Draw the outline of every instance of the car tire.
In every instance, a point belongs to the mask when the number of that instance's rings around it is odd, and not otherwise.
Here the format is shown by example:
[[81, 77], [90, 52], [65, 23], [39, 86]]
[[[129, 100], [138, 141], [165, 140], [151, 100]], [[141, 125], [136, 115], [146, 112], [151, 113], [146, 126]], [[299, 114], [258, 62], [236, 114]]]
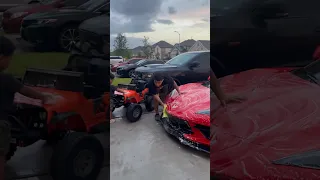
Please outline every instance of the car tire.
[[59, 35], [58, 41], [58, 45], [61, 50], [65, 52], [70, 52], [75, 44], [80, 40], [78, 29], [78, 26], [76, 25], [69, 25], [65, 27], [61, 30], [61, 31]]
[[17, 149], [17, 145], [15, 144], [10, 144], [8, 153], [6, 155], [6, 159], [4, 160], [8, 161], [13, 157]]
[[[54, 180], [90, 180], [97, 179], [104, 160], [104, 150], [101, 143], [95, 136], [84, 133], [75, 132], [67, 135], [56, 147], [53, 153], [51, 161], [51, 174]], [[88, 167], [84, 167], [87, 165]], [[82, 169], [83, 171], [79, 170]]]
[[126, 114], [127, 119], [131, 122], [136, 122], [141, 118], [143, 111], [141, 106], [142, 105], [133, 103], [129, 105], [127, 109]]
[[131, 70], [129, 70], [128, 73], [128, 77], [130, 78], [134, 78], [134, 71], [136, 70], [133, 69]]
[[154, 110], [153, 103], [153, 97], [148, 95], [146, 95], [145, 98], [145, 105], [146, 109], [148, 112], [152, 112]]

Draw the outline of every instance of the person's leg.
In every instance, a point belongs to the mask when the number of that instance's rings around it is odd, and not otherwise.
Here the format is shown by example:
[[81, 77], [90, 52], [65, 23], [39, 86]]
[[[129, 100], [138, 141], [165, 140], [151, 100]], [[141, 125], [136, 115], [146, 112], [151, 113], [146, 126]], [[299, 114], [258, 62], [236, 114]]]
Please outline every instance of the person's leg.
[[6, 154], [8, 153], [10, 145], [11, 137], [11, 130], [10, 126], [6, 121], [0, 120], [0, 180], [5, 179], [5, 166]]
[[155, 101], [155, 98], [153, 98], [154, 107], [155, 115], [155, 120], [159, 121], [158, 120], [160, 119], [159, 111], [158, 107], [159, 109], [159, 103], [156, 99]]

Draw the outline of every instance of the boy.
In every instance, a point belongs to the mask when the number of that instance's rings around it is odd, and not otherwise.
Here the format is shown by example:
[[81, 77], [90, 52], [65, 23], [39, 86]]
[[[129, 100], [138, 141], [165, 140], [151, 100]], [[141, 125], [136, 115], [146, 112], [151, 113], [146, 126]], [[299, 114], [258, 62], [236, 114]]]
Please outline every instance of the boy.
[[181, 93], [178, 86], [172, 77], [167, 76], [160, 73], [154, 73], [152, 77], [148, 83], [147, 83], [146, 87], [151, 95], [153, 95], [154, 106], [155, 112], [155, 120], [159, 121], [160, 119], [159, 111], [158, 110], [159, 104], [163, 106], [166, 104], [163, 101], [166, 96], [172, 91], [173, 91], [175, 88], [179, 95], [181, 94]]
[[120, 92], [124, 94], [125, 92], [121, 89], [118, 88], [113, 85], [112, 84], [113, 81], [115, 77], [113, 74], [113, 73], [110, 72], [110, 123], [112, 123], [115, 121], [112, 118], [112, 111], [114, 108], [114, 104], [113, 100], [114, 92], [116, 91]]
[[7, 121], [8, 119], [8, 113], [11, 109], [13, 104], [15, 93], [19, 93], [25, 96], [36, 99], [42, 100], [43, 103], [54, 103], [54, 101], [50, 101], [52, 97], [43, 94], [27, 87], [26, 87], [11, 75], [4, 72], [8, 67], [15, 50], [14, 44], [8, 39], [3, 36], [0, 36], [0, 154], [0, 179], [4, 179], [4, 171], [5, 157], [9, 149], [10, 142], [11, 138], [10, 130], [10, 126]]

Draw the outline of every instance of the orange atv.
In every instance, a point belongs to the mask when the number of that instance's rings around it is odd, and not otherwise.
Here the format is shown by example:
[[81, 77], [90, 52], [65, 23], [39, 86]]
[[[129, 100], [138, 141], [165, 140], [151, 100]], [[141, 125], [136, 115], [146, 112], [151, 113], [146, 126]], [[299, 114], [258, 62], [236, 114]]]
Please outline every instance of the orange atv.
[[13, 108], [8, 120], [12, 128], [12, 137], [10, 150], [6, 157], [8, 161], [14, 154], [18, 146], [23, 147], [28, 146], [42, 139], [46, 140], [50, 143], [57, 143], [55, 151], [53, 153], [51, 163], [51, 174], [54, 179], [59, 180], [87, 180], [96, 179], [98, 175], [103, 162], [104, 150], [99, 140], [91, 134], [104, 132], [109, 130], [109, 87], [95, 86], [92, 84], [84, 83], [83, 73], [66, 71], [54, 70], [28, 69], [22, 81], [24, 85], [45, 93], [49, 94], [57, 98], [57, 104], [51, 105], [44, 105], [40, 102], [36, 100], [28, 98], [20, 94], [16, 94]]
[[141, 118], [143, 111], [141, 104], [144, 104], [147, 111], [152, 111], [154, 110], [153, 105], [153, 97], [149, 95], [148, 94], [148, 89], [146, 88], [139, 89], [135, 84], [119, 84], [118, 87], [119, 88], [125, 91], [125, 93], [123, 94], [119, 92], [115, 92], [115, 94], [113, 98], [114, 106], [112, 110], [112, 111], [116, 108], [122, 107], [123, 106], [127, 108], [126, 111], [126, 115], [127, 119], [131, 122], [135, 122], [139, 120]]

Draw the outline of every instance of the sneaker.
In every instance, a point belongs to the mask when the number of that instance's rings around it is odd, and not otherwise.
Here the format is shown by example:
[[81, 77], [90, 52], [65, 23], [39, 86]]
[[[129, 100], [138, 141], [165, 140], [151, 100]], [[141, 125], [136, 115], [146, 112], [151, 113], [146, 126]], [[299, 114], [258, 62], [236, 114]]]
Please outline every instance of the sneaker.
[[155, 119], [156, 121], [160, 121], [160, 115], [159, 114], [155, 114]]

